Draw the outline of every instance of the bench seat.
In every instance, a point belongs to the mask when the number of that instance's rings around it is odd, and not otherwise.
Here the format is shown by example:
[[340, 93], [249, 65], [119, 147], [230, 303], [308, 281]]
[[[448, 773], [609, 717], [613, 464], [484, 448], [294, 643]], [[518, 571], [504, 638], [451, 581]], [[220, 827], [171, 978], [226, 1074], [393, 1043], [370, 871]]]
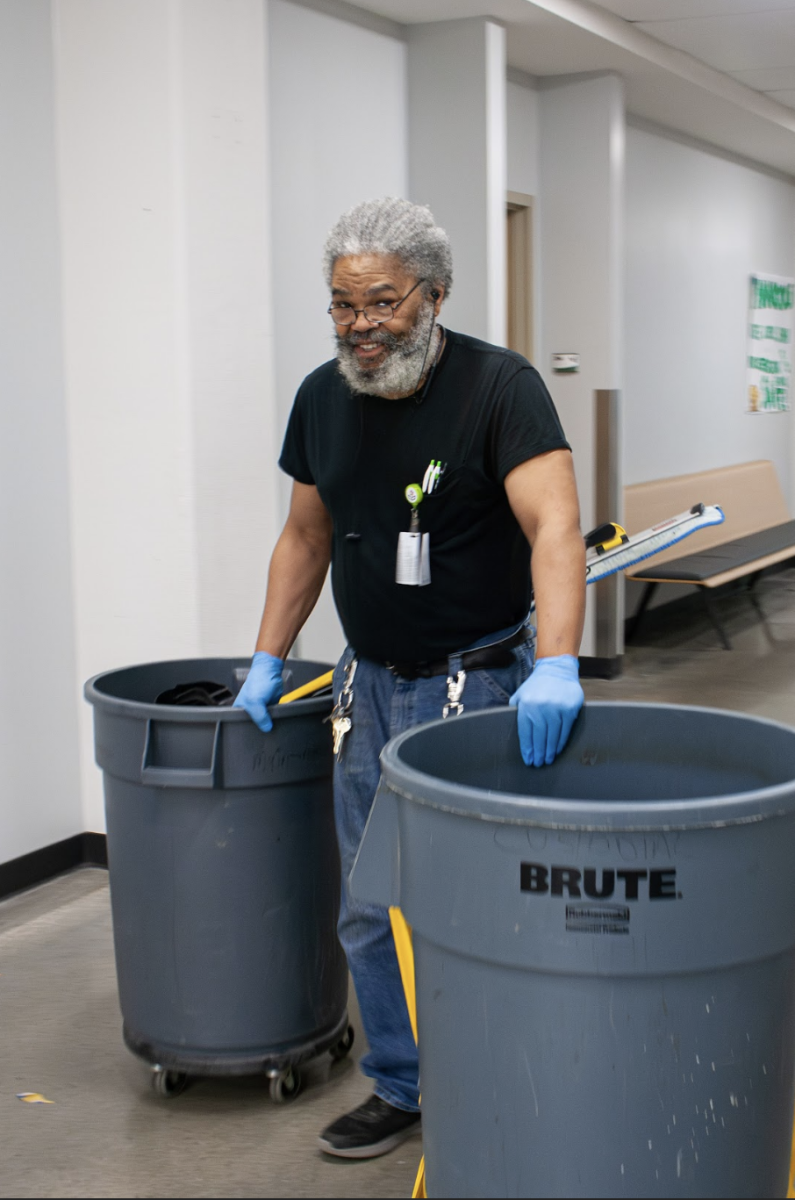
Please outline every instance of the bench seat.
[[695, 583], [715, 587], [747, 573], [745, 569], [752, 564], [754, 571], [795, 556], [795, 519], [778, 525], [740, 537], [703, 551], [678, 557], [660, 565], [633, 572], [633, 578], [641, 581]]
[[654, 556], [648, 565], [627, 570], [626, 579], [644, 584], [644, 592], [628, 632], [631, 641], [657, 588], [664, 583], [695, 586], [726, 649], [731, 647], [717, 609], [715, 588], [746, 577], [749, 599], [763, 616], [753, 589], [763, 570], [795, 557], [795, 525], [779, 483], [774, 463], [765, 459], [627, 486], [624, 490], [625, 518], [623, 524], [630, 535], [654, 526], [678, 512], [684, 512], [698, 502], [722, 506], [726, 522], [700, 530], [687, 539], [689, 554], [681, 554], [682, 546], [674, 545]]

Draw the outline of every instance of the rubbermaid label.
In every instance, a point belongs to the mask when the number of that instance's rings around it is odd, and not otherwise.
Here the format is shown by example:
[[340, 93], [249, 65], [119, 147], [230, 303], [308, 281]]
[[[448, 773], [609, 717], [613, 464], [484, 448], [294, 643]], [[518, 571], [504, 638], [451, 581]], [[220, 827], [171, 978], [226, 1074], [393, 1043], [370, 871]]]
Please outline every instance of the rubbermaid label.
[[308, 746], [299, 751], [293, 751], [285, 752], [278, 748], [274, 751], [264, 752], [258, 752], [253, 756], [252, 765], [254, 771], [258, 772], [274, 774], [314, 765], [318, 762], [325, 762], [329, 754], [329, 748], [325, 741], [322, 745], [314, 746]]
[[594, 934], [629, 934], [630, 914], [629, 907], [617, 906], [566, 905], [566, 932]]

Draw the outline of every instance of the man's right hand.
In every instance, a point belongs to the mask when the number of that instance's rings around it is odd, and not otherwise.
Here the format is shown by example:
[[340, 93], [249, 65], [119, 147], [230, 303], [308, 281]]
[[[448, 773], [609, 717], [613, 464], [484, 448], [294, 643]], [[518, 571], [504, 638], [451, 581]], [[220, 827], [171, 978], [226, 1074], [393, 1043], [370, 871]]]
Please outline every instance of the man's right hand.
[[274, 725], [267, 706], [278, 701], [283, 692], [283, 660], [262, 650], [254, 653], [249, 673], [239, 693], [234, 702], [233, 707], [245, 709], [255, 724], [264, 732], [270, 732]]
[[518, 730], [521, 754], [526, 765], [538, 767], [551, 764], [564, 747], [584, 701], [583, 691], [579, 682], [578, 657], [565, 655], [543, 657], [537, 660], [533, 671], [511, 698], [510, 703], [517, 706]]

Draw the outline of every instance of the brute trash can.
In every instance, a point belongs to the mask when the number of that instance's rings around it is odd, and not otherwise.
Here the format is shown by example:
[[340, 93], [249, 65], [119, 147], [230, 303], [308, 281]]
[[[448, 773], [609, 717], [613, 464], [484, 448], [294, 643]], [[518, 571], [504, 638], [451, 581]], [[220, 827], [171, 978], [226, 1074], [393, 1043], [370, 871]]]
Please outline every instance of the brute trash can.
[[787, 1193], [795, 1077], [795, 731], [770, 721], [709, 709], [638, 704], [587, 704], [561, 757], [552, 766], [532, 770], [521, 762], [513, 709], [496, 709], [420, 726], [392, 740], [382, 755], [383, 779], [350, 880], [360, 899], [400, 907], [413, 930], [427, 1195], [434, 1197], [784, 1197]]
[[[335, 931], [339, 905], [339, 865], [332, 806], [331, 697], [326, 695], [272, 707], [274, 731], [264, 735], [241, 709], [156, 704], [155, 699], [189, 681], [213, 681], [236, 695], [251, 660], [203, 659], [147, 664], [101, 674], [86, 683], [85, 696], [94, 707], [96, 763], [103, 769], [112, 918], [123, 1032], [127, 1047], [154, 1067], [154, 1088], [164, 1097], [181, 1090], [188, 1075], [267, 1073], [273, 1099], [279, 1101], [298, 1090], [298, 1064], [329, 1049], [336, 1058], [346, 1054], [353, 1040], [347, 1017], [347, 965]], [[299, 687], [328, 669], [322, 663], [289, 661], [290, 686]]]

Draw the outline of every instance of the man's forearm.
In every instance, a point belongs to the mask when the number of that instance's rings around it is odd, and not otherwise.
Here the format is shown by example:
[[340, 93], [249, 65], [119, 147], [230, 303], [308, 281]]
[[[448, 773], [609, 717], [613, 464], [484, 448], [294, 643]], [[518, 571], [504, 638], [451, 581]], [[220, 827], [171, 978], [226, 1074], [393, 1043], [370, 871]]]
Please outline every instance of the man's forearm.
[[271, 560], [266, 601], [256, 646], [257, 651], [263, 650], [279, 658], [285, 658], [316, 603], [322, 589], [330, 561], [330, 540], [307, 538], [288, 524], [278, 541]]
[[532, 549], [532, 571], [536, 611], [537, 641], [536, 658], [551, 657], [564, 654], [578, 656], [584, 623], [585, 603], [585, 550], [582, 536], [577, 527], [565, 531], [543, 526], [538, 531]]

